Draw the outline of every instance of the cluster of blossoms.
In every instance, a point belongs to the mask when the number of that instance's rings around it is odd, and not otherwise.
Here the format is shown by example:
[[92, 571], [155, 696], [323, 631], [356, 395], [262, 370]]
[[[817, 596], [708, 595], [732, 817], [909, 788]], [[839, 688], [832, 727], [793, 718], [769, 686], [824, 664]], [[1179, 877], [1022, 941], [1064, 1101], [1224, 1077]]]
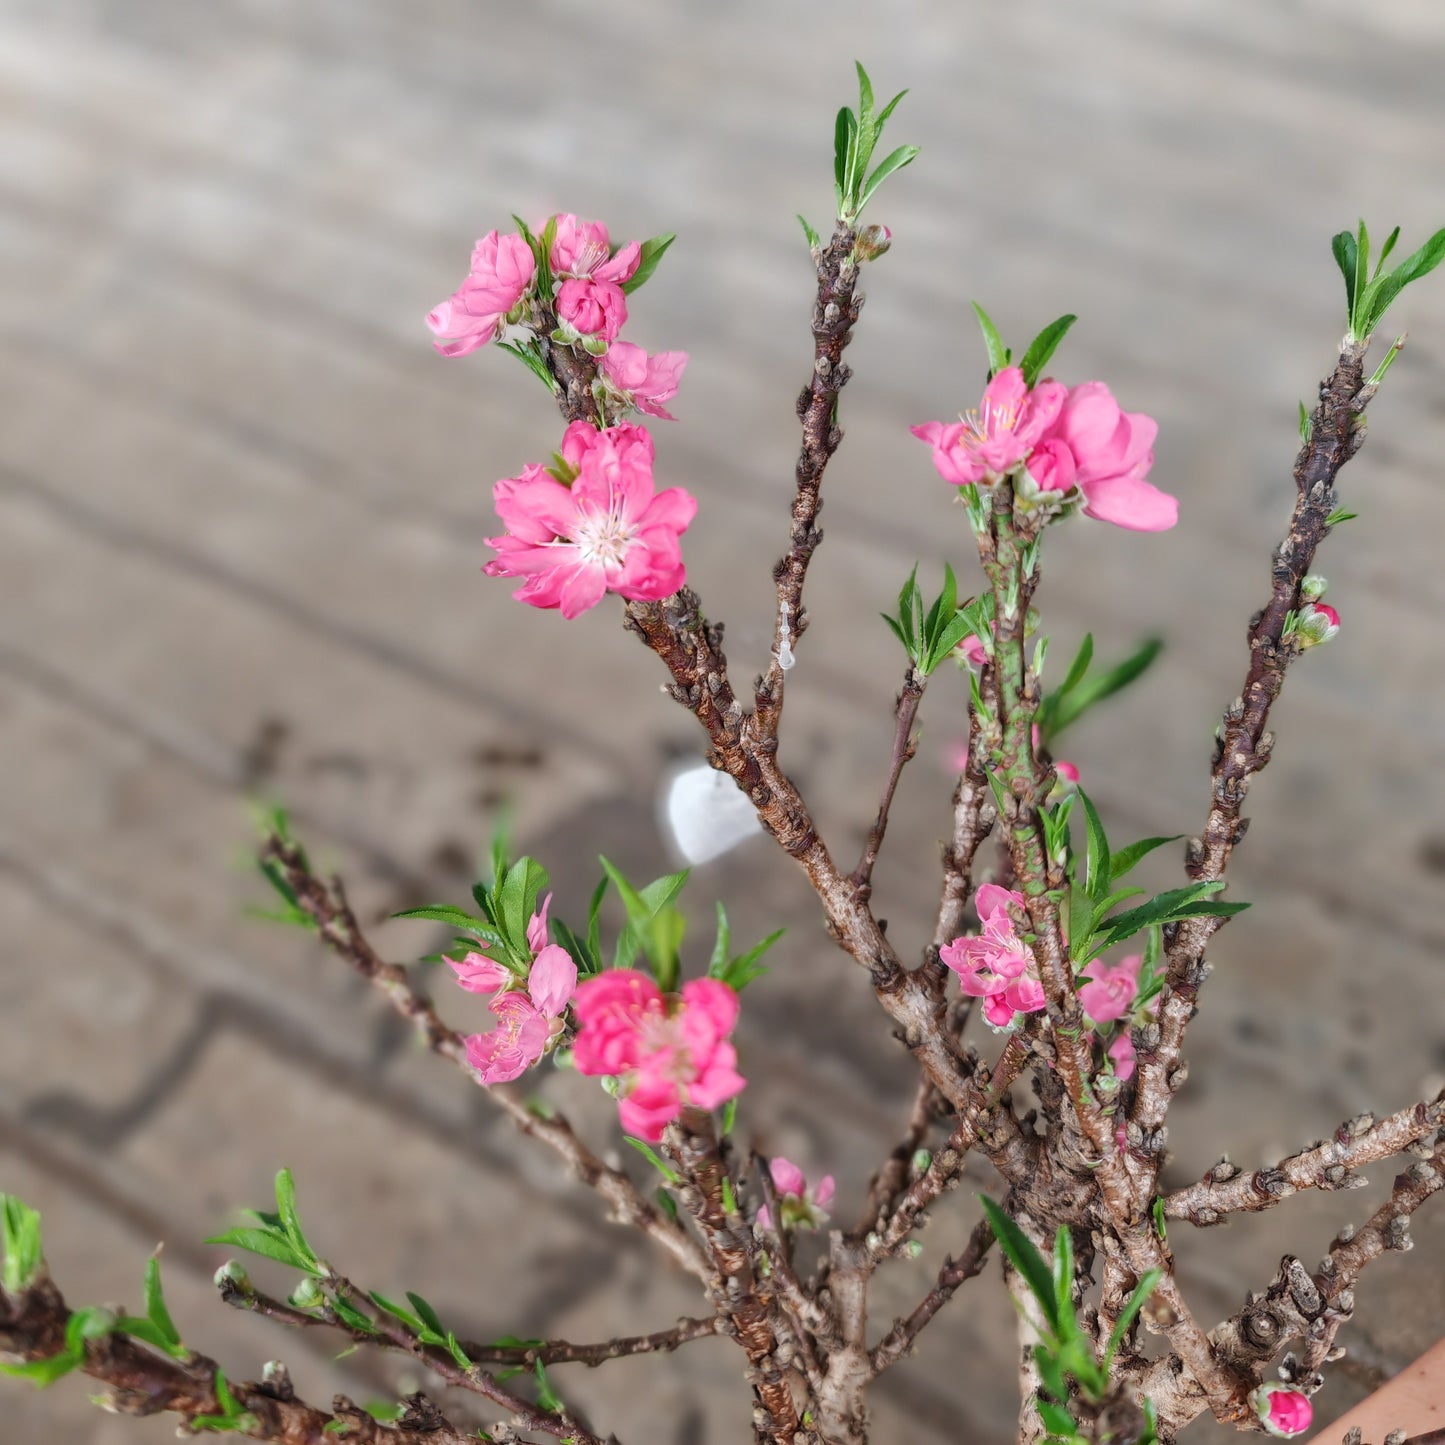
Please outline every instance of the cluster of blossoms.
[[[769, 1171], [778, 1199], [781, 1229], [818, 1230], [828, 1221], [827, 1207], [835, 1195], [835, 1182], [832, 1175], [825, 1175], [816, 1186], [810, 1187], [802, 1170], [782, 1155], [770, 1160]], [[764, 1229], [772, 1228], [773, 1223], [768, 1205], [764, 1203], [758, 1210], [755, 1221]]]
[[1002, 368], [989, 382], [978, 410], [969, 411], [958, 423], [927, 422], [910, 428], [915, 436], [931, 445], [935, 468], [945, 480], [957, 486], [989, 486], [1011, 476], [1021, 504], [1066, 506], [1080, 500], [1085, 514], [1135, 531], [1162, 531], [1177, 523], [1177, 501], [1144, 480], [1152, 464], [1157, 425], [1148, 415], [1124, 413], [1102, 382], [1087, 382], [1071, 388], [1047, 379], [1030, 389], [1019, 366]]
[[613, 969], [588, 980], [579, 987], [573, 1004], [579, 1027], [573, 1060], [580, 1074], [616, 1078], [622, 1127], [630, 1134], [650, 1142], [659, 1141], [666, 1126], [689, 1104], [710, 1111], [741, 1092], [746, 1082], [737, 1071], [737, 1054], [729, 1039], [738, 1017], [739, 998], [732, 988], [712, 978], [689, 981], [677, 995], [664, 995], [652, 978], [636, 969]]
[[550, 893], [529, 921], [525, 936], [534, 956], [525, 978], [480, 949], [451, 964], [460, 986], [470, 992], [493, 995], [489, 1008], [499, 1022], [489, 1033], [469, 1036], [465, 1041], [467, 1058], [484, 1084], [510, 1082], [535, 1065], [563, 1034], [565, 1009], [577, 990], [578, 970], [571, 956], [560, 946], [547, 943], [547, 915]]
[[[608, 590], [632, 600], [656, 600], [677, 591], [685, 581], [679, 539], [695, 515], [696, 501], [682, 489], [654, 490], [652, 438], [643, 426], [623, 424], [598, 427], [579, 421], [569, 426], [552, 469], [530, 462], [518, 477], [497, 482], [493, 497], [508, 532], [489, 541], [499, 555], [485, 567], [488, 574], [525, 579], [513, 596], [539, 608], [557, 608], [569, 619], [596, 605]], [[643, 249], [635, 240], [613, 252], [606, 226], [565, 213], [553, 218], [542, 231], [553, 236], [550, 252], [534, 251], [530, 237], [493, 232], [476, 243], [470, 273], [459, 290], [426, 317], [443, 356], [462, 356], [491, 341], [510, 335], [541, 364], [538, 336], [544, 332], [549, 346], [568, 346], [595, 360], [594, 396], [604, 425], [629, 409], [671, 420], [664, 404], [675, 394], [688, 356], [680, 350], [652, 355], [618, 336], [628, 316], [624, 285], [637, 275]], [[544, 254], [553, 281], [551, 295], [540, 294], [538, 256]]]
[[977, 890], [976, 905], [983, 931], [976, 937], [958, 937], [939, 951], [942, 961], [959, 976], [964, 994], [982, 999], [985, 1022], [995, 1029], [1006, 1029], [1014, 1025], [1017, 1016], [1043, 1010], [1046, 1000], [1034, 954], [1018, 936], [1010, 905], [1022, 913], [1026, 904], [1023, 894], [986, 883]]

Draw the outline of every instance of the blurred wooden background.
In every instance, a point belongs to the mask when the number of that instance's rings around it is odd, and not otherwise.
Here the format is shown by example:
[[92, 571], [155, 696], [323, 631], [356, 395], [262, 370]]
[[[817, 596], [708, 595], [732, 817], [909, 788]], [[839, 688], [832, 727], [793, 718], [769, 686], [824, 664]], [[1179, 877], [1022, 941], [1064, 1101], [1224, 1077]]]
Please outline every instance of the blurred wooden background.
[[[971, 540], [907, 425], [973, 401], [983, 362], [966, 301], [978, 297], [1015, 339], [1067, 309], [1083, 318], [1056, 362], [1065, 380], [1104, 376], [1124, 404], [1160, 418], [1156, 481], [1182, 498], [1182, 526], [1157, 538], [1081, 523], [1051, 539], [1042, 602], [1058, 659], [1090, 627], [1107, 655], [1158, 629], [1171, 645], [1148, 682], [1065, 746], [1119, 836], [1194, 831], [1203, 820], [1210, 733], [1244, 672], [1243, 632], [1289, 506], [1296, 406], [1331, 364], [1344, 309], [1327, 237], [1360, 214], [1412, 247], [1444, 221], [1445, 13], [1432, 0], [934, 3], [488, 4], [458, 0], [10, 0], [0, 13], [0, 598], [0, 911], [7, 940], [0, 1070], [0, 1184], [43, 1208], [53, 1263], [73, 1303], [137, 1299], [144, 1256], [163, 1237], [169, 1292], [187, 1338], [247, 1376], [280, 1354], [308, 1393], [384, 1394], [404, 1372], [230, 1315], [208, 1295], [222, 1251], [199, 1246], [289, 1163], [321, 1251], [375, 1288], [426, 1292], [461, 1333], [589, 1336], [662, 1327], [693, 1304], [688, 1289], [578, 1197], [313, 946], [249, 919], [248, 797], [285, 799], [315, 852], [343, 867], [368, 915], [465, 894], [499, 802], [512, 803], [519, 842], [552, 866], [562, 915], [584, 909], [600, 850], [647, 877], [670, 863], [655, 820], [662, 770], [697, 753], [697, 737], [610, 603], [574, 625], [520, 608], [481, 574], [492, 481], [551, 451], [558, 424], [536, 382], [502, 355], [437, 359], [420, 318], [459, 283], [473, 238], [517, 213], [604, 215], [618, 239], [676, 229], [680, 241], [633, 305], [632, 340], [692, 353], [675, 426], [658, 423], [659, 477], [700, 497], [687, 561], [744, 680], [766, 651], [769, 565], [782, 544], [796, 435], [792, 403], [808, 367], [809, 265], [794, 212], [826, 225], [833, 117], [862, 57], [883, 94], [911, 86], [888, 137], [925, 150], [874, 207], [896, 244], [873, 269], [809, 596], [815, 621], [790, 679], [787, 759], [843, 855], [862, 839], [887, 759], [897, 650], [877, 617], [913, 564], [967, 563]], [[1258, 1165], [1366, 1107], [1396, 1108], [1445, 1074], [1442, 935], [1440, 464], [1445, 442], [1445, 279], [1409, 291], [1391, 321], [1412, 330], [1343, 491], [1359, 514], [1321, 556], [1345, 630], [1292, 675], [1233, 893], [1257, 907], [1223, 935], [1172, 1136], [1181, 1181], [1221, 1153]], [[803, 884], [760, 842], [699, 873], [692, 895], [700, 950], [715, 895], [746, 931], [791, 926], [745, 1016], [743, 1131], [840, 1181], [844, 1216], [905, 1107], [906, 1071], [863, 984], [829, 948]], [[1009, 1438], [1014, 1324], [991, 1270], [960, 1296], [878, 1394], [879, 1441]], [[747, 1430], [738, 1356], [711, 1343], [558, 1382], [624, 1441], [720, 1445]], [[929, 929], [962, 689], [933, 690], [876, 885], [895, 938], [912, 947]], [[1338, 1373], [1319, 1405], [1327, 1416], [1424, 1348], [1445, 1321], [1445, 1209], [1361, 1290], [1356, 1375]], [[1263, 1220], [1176, 1242], [1200, 1313], [1221, 1318], [1293, 1248], [1311, 1261], [1373, 1195], [1296, 1199]], [[108, 1419], [75, 1382], [0, 1391], [0, 1439], [102, 1445], [170, 1438], [171, 1425]], [[877, 1319], [909, 1304], [972, 1219], [966, 1196], [929, 1231], [929, 1259], [884, 1276]], [[611, 1107], [590, 1087], [558, 1077], [547, 1088], [615, 1144]], [[375, 938], [403, 960], [436, 945], [425, 925], [385, 923]], [[484, 1021], [477, 1001], [443, 991], [454, 1019]]]

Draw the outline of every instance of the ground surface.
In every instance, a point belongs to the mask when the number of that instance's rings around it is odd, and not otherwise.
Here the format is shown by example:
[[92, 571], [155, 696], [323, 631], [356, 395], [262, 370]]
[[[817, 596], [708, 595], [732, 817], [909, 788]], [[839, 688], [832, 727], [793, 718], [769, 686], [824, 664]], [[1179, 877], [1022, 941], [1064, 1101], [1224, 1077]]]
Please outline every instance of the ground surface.
[[[668, 861], [654, 821], [659, 768], [697, 743], [610, 605], [576, 625], [522, 611], [480, 574], [491, 481], [550, 451], [557, 428], [541, 390], [505, 357], [435, 358], [419, 318], [458, 283], [472, 238], [516, 212], [606, 214], [619, 237], [676, 229], [681, 240], [634, 308], [636, 340], [693, 354], [675, 428], [658, 427], [660, 474], [701, 499], [688, 565], [745, 679], [763, 657], [767, 566], [780, 545], [807, 347], [808, 265], [793, 212], [825, 222], [832, 119], [862, 55], [882, 87], [912, 86], [895, 126], [926, 152], [877, 207], [898, 238], [873, 275], [809, 599], [816, 619], [790, 680], [788, 762], [844, 855], [862, 838], [886, 759], [897, 658], [877, 615], [914, 561], [967, 560], [966, 529], [904, 425], [972, 401], [982, 366], [965, 301], [978, 296], [1014, 337], [1069, 309], [1084, 318], [1058, 364], [1161, 420], [1156, 480], [1182, 498], [1184, 526], [1161, 538], [1077, 525], [1053, 544], [1043, 600], [1058, 657], [1090, 626], [1109, 653], [1158, 628], [1172, 645], [1147, 685], [1066, 747], [1119, 834], [1188, 832], [1202, 821], [1209, 733], [1243, 672], [1242, 624], [1267, 591], [1268, 551], [1287, 511], [1296, 399], [1309, 396], [1344, 326], [1326, 237], [1360, 213], [1417, 241], [1444, 220], [1445, 15], [1431, 0], [1186, 3], [679, 5], [350, 0], [10, 0], [0, 15], [0, 389], [0, 911], [7, 940], [0, 1078], [0, 1183], [42, 1207], [56, 1270], [74, 1301], [135, 1298], [144, 1255], [163, 1237], [173, 1306], [189, 1337], [243, 1375], [284, 1353], [307, 1391], [378, 1394], [386, 1372], [230, 1316], [207, 1296], [221, 1252], [198, 1245], [289, 1163], [327, 1255], [383, 1290], [420, 1289], [466, 1334], [596, 1334], [668, 1324], [690, 1293], [571, 1194], [548, 1161], [522, 1152], [484, 1098], [414, 1051], [352, 982], [305, 943], [248, 920], [247, 796], [284, 797], [315, 851], [344, 867], [367, 914], [464, 894], [498, 800], [513, 800], [519, 838], [553, 867], [564, 914], [586, 898], [600, 849], [645, 875]], [[1344, 491], [1360, 513], [1323, 557], [1346, 630], [1292, 676], [1234, 892], [1259, 906], [1223, 936], [1173, 1135], [1182, 1180], [1219, 1154], [1262, 1163], [1364, 1107], [1401, 1105], [1445, 1070], [1441, 970], [1440, 462], [1445, 436], [1445, 283], [1434, 277], [1399, 307], [1412, 332]], [[763, 1145], [839, 1175], [846, 1211], [904, 1107], [905, 1074], [873, 1004], [824, 939], [802, 883], [757, 843], [697, 878], [697, 931], [718, 894], [747, 930], [792, 927], [742, 1032]], [[989, 1273], [939, 1321], [878, 1396], [879, 1441], [1006, 1440], [1011, 1416], [1012, 1320]], [[728, 1346], [704, 1342], [666, 1364], [632, 1363], [564, 1384], [624, 1441], [684, 1445], [745, 1439], [744, 1393]], [[961, 694], [939, 687], [876, 883], [905, 946], [924, 937]], [[1263, 1222], [1177, 1243], [1199, 1310], [1220, 1317], [1292, 1247], [1311, 1258], [1367, 1199], [1297, 1200]], [[1419, 1353], [1445, 1319], [1445, 1210], [1361, 1292], [1360, 1358], [1388, 1372]], [[72, 1380], [45, 1396], [11, 1386], [0, 1405], [5, 1445], [116, 1445], [170, 1434], [98, 1415]], [[399, 959], [435, 946], [426, 926], [386, 924], [375, 935]], [[923, 1289], [923, 1266], [887, 1277], [880, 1320]], [[958, 1247], [970, 1215], [938, 1221], [932, 1248]], [[614, 1140], [605, 1101], [587, 1091], [577, 1111]], [[1341, 1374], [1321, 1408], [1343, 1407], [1364, 1388]]]

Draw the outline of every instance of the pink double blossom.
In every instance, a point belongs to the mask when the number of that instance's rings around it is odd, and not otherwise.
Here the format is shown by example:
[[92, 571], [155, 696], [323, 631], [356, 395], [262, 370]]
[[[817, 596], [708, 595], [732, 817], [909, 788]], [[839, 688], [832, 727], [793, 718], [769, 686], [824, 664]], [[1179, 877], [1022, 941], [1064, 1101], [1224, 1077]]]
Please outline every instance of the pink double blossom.
[[495, 230], [476, 242], [468, 276], [458, 291], [427, 315], [426, 324], [438, 339], [433, 345], [444, 356], [453, 357], [465, 355], [495, 338], [506, 315], [518, 306], [533, 284], [536, 264], [531, 248], [520, 235], [504, 235]]
[[983, 931], [976, 937], [958, 937], [940, 950], [940, 959], [959, 976], [963, 993], [983, 999], [984, 1019], [994, 1028], [1006, 1028], [1014, 1022], [1016, 1015], [1039, 1011], [1047, 1002], [1032, 952], [1017, 936], [1008, 905], [1025, 908], [1024, 895], [989, 883], [979, 887], [975, 901]]
[[[783, 1156], [777, 1156], [769, 1162], [769, 1172], [778, 1197], [782, 1228], [817, 1230], [828, 1220], [827, 1208], [836, 1193], [833, 1175], [825, 1175], [811, 1190], [801, 1169]], [[758, 1209], [757, 1222], [765, 1228], [773, 1227], [769, 1207], [765, 1204]]]
[[640, 261], [640, 244], [632, 241], [612, 255], [607, 227], [599, 222], [583, 221], [571, 213], [557, 216], [557, 231], [550, 255], [551, 270], [563, 281], [556, 295], [557, 316], [581, 336], [599, 336], [608, 343], [614, 341], [627, 319], [626, 299], [621, 284], [634, 276]]
[[688, 361], [688, 353], [681, 351], [669, 351], [650, 355], [634, 344], [618, 340], [611, 345], [600, 361], [600, 370], [610, 388], [627, 403], [639, 411], [664, 419], [675, 420], [662, 404], [676, 395], [682, 373]]
[[1160, 531], [1176, 525], [1178, 501], [1144, 480], [1152, 465], [1157, 423], [1143, 413], [1123, 413], [1104, 382], [1092, 381], [1070, 388], [1048, 379], [1026, 388], [1020, 368], [1010, 366], [998, 372], [989, 383], [978, 410], [967, 413], [960, 423], [927, 422], [911, 428], [913, 434], [933, 446], [933, 462], [941, 477], [955, 485], [993, 484], [1011, 473], [1026, 478], [1035, 491], [1064, 497], [1076, 488], [1086, 514], [1131, 530]]
[[1138, 981], [1142, 960], [1141, 955], [1131, 955], [1110, 968], [1097, 962], [1089, 965], [1089, 980], [1078, 991], [1079, 1002], [1088, 1016], [1096, 1025], [1124, 1018], [1131, 1010], [1138, 990]]
[[569, 619], [594, 606], [609, 589], [630, 600], [656, 600], [676, 592], [686, 580], [679, 539], [696, 513], [696, 502], [684, 489], [672, 488], [656, 494], [653, 481], [653, 442], [645, 427], [623, 424], [600, 432], [585, 422], [574, 422], [564, 435], [561, 454], [573, 477], [566, 485], [536, 464], [529, 464], [518, 478], [499, 481], [494, 488], [495, 504], [508, 533], [487, 540], [499, 555], [484, 567], [487, 575], [525, 578], [512, 596], [539, 608], [557, 608]]
[[489, 1006], [499, 1025], [486, 1034], [471, 1035], [465, 1041], [467, 1059], [485, 1085], [513, 1081], [537, 1062], [565, 1028], [562, 1016], [577, 989], [577, 966], [568, 953], [558, 945], [547, 945], [538, 952], [528, 975], [526, 994], [514, 990], [499, 994]]
[[1311, 1427], [1313, 1415], [1311, 1400], [1301, 1392], [1281, 1383], [1268, 1382], [1255, 1391], [1252, 1400], [1257, 1414], [1269, 1433], [1286, 1437], [1300, 1435]]
[[1000, 370], [987, 385], [979, 409], [967, 412], [959, 423], [928, 422], [911, 427], [912, 434], [933, 446], [933, 461], [942, 478], [956, 485], [996, 482], [1025, 459], [1057, 420], [1067, 389], [1060, 383], [1045, 380], [1030, 391], [1018, 366]]
[[705, 1109], [715, 1109], [746, 1086], [736, 1067], [736, 1052], [729, 1039], [740, 1009], [736, 993], [717, 979], [690, 980], [677, 995], [663, 995], [651, 977], [635, 969], [610, 970], [581, 984], [573, 1007], [580, 1026], [573, 1057], [577, 1068], [583, 1075], [616, 1077], [620, 1082], [619, 1117], [625, 1131], [652, 1143], [660, 1139], [665, 1128], [689, 1104]]
[[971, 633], [962, 639], [955, 649], [956, 653], [972, 666], [981, 668], [987, 665], [991, 659], [987, 646], [977, 634]]

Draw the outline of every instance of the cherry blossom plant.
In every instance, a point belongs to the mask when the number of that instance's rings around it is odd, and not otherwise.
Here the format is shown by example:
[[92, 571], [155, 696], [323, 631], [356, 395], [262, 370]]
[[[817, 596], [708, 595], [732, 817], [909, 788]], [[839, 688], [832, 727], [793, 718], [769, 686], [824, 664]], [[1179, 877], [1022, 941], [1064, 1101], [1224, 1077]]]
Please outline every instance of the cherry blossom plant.
[[[980, 563], [977, 592], [961, 599], [952, 565], [931, 602], [911, 575], [888, 622], [906, 655], [881, 800], [856, 867], [838, 863], [779, 752], [788, 676], [809, 621], [804, 599], [824, 476], [835, 450], [863, 268], [887, 254], [890, 232], [860, 219], [882, 182], [915, 158], [908, 145], [875, 162], [875, 146], [900, 96], [879, 110], [860, 66], [860, 102], [836, 121], [836, 221], [826, 241], [803, 221], [816, 275], [812, 368], [796, 405], [803, 435], [776, 590], [773, 648], [749, 695], [737, 692], [715, 621], [686, 582], [684, 538], [699, 505], [682, 487], [659, 486], [648, 419], [667, 419], [688, 358], [623, 340], [632, 303], [673, 237], [616, 245], [603, 223], [563, 214], [482, 237], [462, 285], [426, 319], [446, 358], [493, 347], [524, 363], [556, 401], [562, 423], [517, 475], [497, 482], [489, 575], [510, 579], [519, 602], [595, 628], [604, 601], [664, 667], [668, 692], [702, 727], [708, 756], [815, 890], [829, 934], [917, 1067], [917, 1093], [905, 1128], [859, 1200], [747, 1147], [747, 992], [777, 934], [736, 952], [722, 909], [710, 958], [684, 948], [683, 872], [638, 886], [610, 864], [585, 910], [556, 905], [544, 866], [499, 842], [468, 907], [437, 903], [401, 916], [445, 924], [455, 936], [436, 986], [487, 995], [494, 1025], [469, 1037], [450, 1026], [412, 972], [377, 955], [335, 879], [319, 875], [277, 811], [259, 860], [288, 920], [313, 931], [448, 1063], [698, 1286], [698, 1313], [675, 1327], [581, 1344], [555, 1339], [464, 1340], [419, 1294], [397, 1299], [354, 1282], [314, 1249], [300, 1222], [291, 1173], [278, 1175], [275, 1208], [211, 1241], [279, 1264], [294, 1280], [289, 1298], [267, 1292], [234, 1260], [216, 1278], [224, 1301], [291, 1327], [331, 1331], [344, 1345], [401, 1354], [455, 1393], [362, 1408], [341, 1397], [327, 1409], [302, 1401], [279, 1363], [244, 1384], [186, 1346], [167, 1308], [155, 1259], [146, 1269], [143, 1313], [67, 1306], [44, 1261], [37, 1215], [16, 1198], [4, 1199], [0, 1337], [6, 1372], [46, 1385], [77, 1369], [100, 1383], [99, 1403], [121, 1414], [177, 1413], [184, 1432], [213, 1431], [296, 1445], [339, 1439], [412, 1445], [551, 1439], [597, 1445], [610, 1436], [568, 1406], [559, 1370], [721, 1337], [741, 1355], [755, 1441], [771, 1445], [861, 1445], [869, 1436], [868, 1392], [994, 1255], [1020, 1320], [1020, 1441], [1169, 1442], [1198, 1417], [1287, 1436], [1301, 1435], [1367, 1264], [1409, 1244], [1410, 1215], [1445, 1184], [1445, 1096], [1346, 1121], [1330, 1136], [1250, 1174], [1223, 1159], [1195, 1184], [1165, 1187], [1166, 1114], [1185, 1077], [1185, 1032], [1207, 993], [1209, 941], [1246, 903], [1222, 898], [1247, 786], [1273, 750], [1269, 713], [1292, 666], [1342, 626], [1314, 566], [1318, 548], [1344, 521], [1337, 478], [1364, 440], [1364, 413], [1402, 344], [1367, 371], [1370, 342], [1392, 300], [1445, 256], [1445, 230], [1390, 270], [1393, 233], [1373, 266], [1366, 227], [1333, 239], [1348, 298], [1348, 329], [1312, 409], [1302, 408], [1289, 529], [1261, 568], [1263, 604], [1249, 621], [1245, 679], [1218, 732], [1202, 830], [1183, 846], [1183, 883], [1151, 897], [1128, 880], [1140, 859], [1175, 839], [1111, 840], [1077, 768], [1051, 756], [1062, 729], [1148, 666], [1153, 645], [1114, 667], [1096, 667], [1090, 641], [1048, 687], [1038, 612], [1045, 541], [1080, 513], [1137, 533], [1137, 547], [1178, 521], [1178, 502], [1150, 479], [1156, 424], [1099, 381], [1057, 379], [1054, 358], [1075, 318], [1060, 317], [1016, 355], [979, 307], [988, 383], [958, 420], [917, 423], [919, 484], [952, 487]], [[949, 659], [964, 672], [970, 697], [931, 941], [917, 960], [901, 958], [872, 907], [872, 876], [929, 677]], [[1209, 1227], [1313, 1189], [1350, 1189], [1362, 1167], [1412, 1154], [1381, 1208], [1334, 1239], [1314, 1271], [1291, 1254], [1233, 1316], [1204, 1321], [1183, 1294], [1166, 1228]], [[879, 1271], [916, 1275], [924, 1230], [945, 1208], [963, 1217], [968, 1244], [916, 1287], [916, 1305], [880, 1326], [869, 1318], [870, 1289]], [[616, 1136], [589, 1143], [554, 1102], [541, 1107], [510, 1082], [557, 1067], [561, 1094], [604, 1087], [616, 1101]], [[993, 1182], [975, 1202], [955, 1189], [972, 1158]], [[638, 1151], [630, 1169], [608, 1161], [623, 1136]], [[621, 928], [603, 928], [609, 894]]]

